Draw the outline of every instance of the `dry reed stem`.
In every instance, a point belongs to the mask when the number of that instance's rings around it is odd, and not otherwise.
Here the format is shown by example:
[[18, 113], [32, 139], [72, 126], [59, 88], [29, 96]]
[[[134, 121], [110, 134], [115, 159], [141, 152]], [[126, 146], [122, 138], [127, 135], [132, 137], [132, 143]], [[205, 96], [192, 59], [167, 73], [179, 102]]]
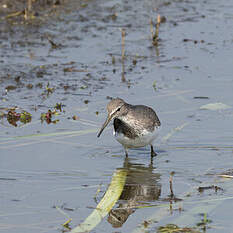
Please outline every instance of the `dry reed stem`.
[[173, 174], [171, 171], [169, 180], [170, 188], [170, 196], [172, 200], [174, 198], [173, 185]]
[[154, 46], [158, 46], [159, 32], [159, 27], [161, 22], [161, 18], [159, 14], [157, 17], [157, 21], [156, 25], [155, 34], [153, 34], [152, 42]]
[[159, 27], [161, 22], [161, 18], [159, 14], [157, 17], [157, 18], [156, 30], [155, 35], [157, 39], [159, 35]]
[[126, 81], [125, 76], [125, 66], [124, 62], [125, 58], [125, 29], [121, 29], [121, 38], [122, 36], [121, 45], [121, 49], [122, 47], [121, 52], [121, 57], [122, 59], [121, 58], [122, 66], [122, 82], [125, 82]]
[[150, 20], [150, 25], [151, 39], [153, 40], [154, 35], [153, 26], [153, 22], [151, 18]]
[[32, 0], [28, 0], [28, 8], [27, 8], [30, 13], [32, 9]]

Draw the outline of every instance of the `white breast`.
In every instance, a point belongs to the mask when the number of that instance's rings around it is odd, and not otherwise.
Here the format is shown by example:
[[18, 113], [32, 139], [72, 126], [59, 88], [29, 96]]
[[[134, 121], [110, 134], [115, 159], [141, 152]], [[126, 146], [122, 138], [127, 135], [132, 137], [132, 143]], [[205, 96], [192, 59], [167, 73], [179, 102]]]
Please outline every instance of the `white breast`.
[[129, 148], [135, 148], [144, 147], [144, 146], [152, 144], [155, 139], [158, 135], [159, 128], [154, 128], [156, 129], [152, 132], [145, 130], [143, 130], [143, 131], [139, 137], [137, 137], [134, 139], [129, 138], [120, 133], [113, 131], [113, 134], [117, 141], [123, 145], [124, 147]]

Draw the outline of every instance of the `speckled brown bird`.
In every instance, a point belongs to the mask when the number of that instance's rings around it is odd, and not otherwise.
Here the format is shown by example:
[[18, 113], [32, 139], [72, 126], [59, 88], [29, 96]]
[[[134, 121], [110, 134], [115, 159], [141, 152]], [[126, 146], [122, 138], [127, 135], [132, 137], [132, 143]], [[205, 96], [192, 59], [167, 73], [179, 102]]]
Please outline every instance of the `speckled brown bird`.
[[143, 147], [149, 145], [151, 146], [151, 158], [157, 154], [154, 151], [152, 144], [158, 134], [158, 130], [161, 124], [159, 119], [157, 115], [153, 109], [147, 106], [143, 105], [133, 105], [126, 103], [123, 99], [115, 98], [110, 101], [107, 106], [108, 115], [106, 120], [103, 125], [98, 134], [97, 137], [101, 137], [100, 136], [107, 125], [113, 120], [113, 125], [114, 127], [113, 134], [117, 141], [122, 144], [125, 150], [126, 156], [128, 156], [128, 148], [136, 148]]

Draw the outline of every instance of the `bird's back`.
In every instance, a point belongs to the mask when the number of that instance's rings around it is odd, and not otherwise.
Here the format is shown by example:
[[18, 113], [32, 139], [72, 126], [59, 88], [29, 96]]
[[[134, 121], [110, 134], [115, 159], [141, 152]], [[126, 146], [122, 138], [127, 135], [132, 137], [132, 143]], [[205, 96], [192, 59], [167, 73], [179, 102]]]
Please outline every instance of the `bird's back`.
[[133, 124], [138, 126], [139, 128], [143, 128], [149, 130], [149, 131], [153, 131], [155, 127], [159, 127], [161, 124], [159, 119], [157, 115], [153, 109], [147, 106], [141, 105], [132, 105], [127, 109], [129, 110], [127, 116], [130, 120], [128, 122], [133, 125]]

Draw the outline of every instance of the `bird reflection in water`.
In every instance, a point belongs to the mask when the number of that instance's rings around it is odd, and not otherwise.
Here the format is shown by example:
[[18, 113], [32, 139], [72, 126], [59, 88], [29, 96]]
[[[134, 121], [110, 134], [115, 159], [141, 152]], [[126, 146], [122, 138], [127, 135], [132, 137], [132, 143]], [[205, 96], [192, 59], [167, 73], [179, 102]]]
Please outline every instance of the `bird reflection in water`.
[[124, 163], [123, 169], [127, 170], [127, 175], [125, 184], [121, 195], [118, 202], [119, 204], [117, 208], [110, 210], [108, 218], [108, 222], [111, 223], [114, 228], [118, 228], [122, 226], [126, 221], [131, 214], [135, 211], [137, 207], [141, 206], [144, 204], [158, 200], [161, 193], [160, 174], [156, 173], [153, 173], [154, 168], [153, 165], [153, 159], [148, 166], [141, 164], [131, 163], [130, 160], [126, 156]]

